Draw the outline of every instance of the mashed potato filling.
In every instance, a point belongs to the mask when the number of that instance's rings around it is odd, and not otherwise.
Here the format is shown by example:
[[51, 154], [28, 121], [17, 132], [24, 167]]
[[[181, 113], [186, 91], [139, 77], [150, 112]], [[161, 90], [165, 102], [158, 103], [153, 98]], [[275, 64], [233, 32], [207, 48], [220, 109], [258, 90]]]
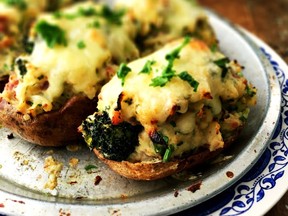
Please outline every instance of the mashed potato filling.
[[115, 77], [103, 87], [99, 95], [98, 110], [108, 112], [113, 124], [125, 121], [135, 125], [140, 124], [144, 128], [139, 137], [139, 144], [130, 156], [130, 161], [144, 161], [153, 158], [162, 160], [167, 153], [171, 157], [177, 157], [189, 151], [204, 147], [212, 151], [223, 148], [225, 136], [221, 130], [221, 124], [226, 130], [226, 134], [234, 132], [244, 124], [250, 105], [256, 104], [255, 89], [248, 82], [242, 73], [242, 67], [235, 61], [231, 61], [220, 52], [211, 50], [204, 42], [188, 37], [168, 44], [161, 49], [150, 55], [127, 64], [122, 64]]

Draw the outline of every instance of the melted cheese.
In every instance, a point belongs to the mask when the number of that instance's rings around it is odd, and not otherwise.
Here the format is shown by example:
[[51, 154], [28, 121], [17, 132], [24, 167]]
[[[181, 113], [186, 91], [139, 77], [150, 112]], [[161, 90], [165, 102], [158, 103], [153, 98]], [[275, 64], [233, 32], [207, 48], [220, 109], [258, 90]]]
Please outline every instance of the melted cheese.
[[[176, 36], [182, 35], [183, 31], [187, 31], [192, 32], [195, 30], [197, 21], [201, 19], [207, 20], [207, 18], [204, 12], [201, 8], [196, 5], [194, 1], [180, 0], [144, 0], [140, 1], [136, 0], [116, 0], [116, 7], [121, 7], [128, 8], [128, 13], [131, 18], [139, 22], [142, 35], [145, 35], [151, 31], [151, 29], [155, 27], [160, 28], [164, 27], [166, 32], [165, 37], [170, 38], [170, 40]], [[168, 34], [166, 33], [168, 28]]]
[[[24, 114], [29, 113], [33, 115], [35, 109], [42, 107], [44, 111], [49, 111], [53, 109], [53, 102], [59, 98], [65, 91], [66, 84], [72, 88], [72, 93], [77, 94], [81, 93], [91, 99], [95, 97], [101, 86], [108, 78], [109, 74], [106, 70], [106, 65], [111, 64], [111, 60], [115, 62], [124, 61], [138, 57], [138, 51], [132, 39], [134, 34], [130, 27], [131, 23], [124, 20], [122, 25], [111, 24], [105, 17], [97, 16], [85, 16], [77, 15], [79, 10], [90, 9], [97, 11], [102, 11], [103, 5], [88, 2], [75, 5], [62, 11], [63, 17], [56, 17], [52, 14], [46, 14], [39, 16], [36, 23], [44, 21], [52, 25], [59, 27], [65, 34], [67, 45], [57, 44], [53, 47], [49, 47], [46, 41], [32, 29], [31, 33], [31, 37], [34, 41], [34, 48], [31, 55], [21, 56], [17, 59], [25, 63], [27, 71], [24, 76], [18, 67], [15, 72], [20, 82], [15, 89], [16, 95], [16, 100], [10, 101], [8, 97], [5, 98], [5, 90], [2, 96], [7, 100], [15, 105], [18, 110]], [[42, 82], [39, 77], [45, 78], [48, 83], [48, 88], [41, 88]], [[83, 43], [84, 47], [79, 47], [79, 43]], [[92, 26], [97, 21], [98, 26]], [[69, 19], [69, 15], [74, 17]]]
[[[205, 145], [212, 151], [223, 147], [224, 143], [220, 130], [220, 124], [213, 118], [222, 112], [222, 105], [220, 98], [227, 100], [233, 99], [237, 100], [244, 95], [247, 82], [245, 78], [240, 76], [234, 76], [240, 72], [241, 68], [234, 62], [230, 62], [230, 70], [234, 70], [234, 74], [228, 72], [224, 80], [221, 74], [222, 70], [213, 62], [225, 56], [219, 52], [212, 52], [203, 42], [196, 40], [192, 40], [186, 45], [182, 49], [179, 54], [179, 58], [174, 61], [173, 68], [175, 75], [165, 86], [151, 86], [152, 79], [161, 75], [168, 62], [166, 56], [180, 47], [184, 40], [178, 40], [167, 45], [161, 49], [150, 55], [132, 62], [127, 65], [131, 70], [124, 79], [124, 85], [122, 85], [122, 80], [116, 76], [103, 87], [99, 95], [98, 109], [101, 111], [108, 111], [111, 120], [115, 114], [115, 110], [119, 110], [119, 101], [121, 104], [121, 118], [125, 121], [135, 124], [140, 124], [144, 127], [144, 131], [139, 135], [139, 145], [131, 156], [129, 160], [142, 161], [146, 158], [157, 157], [154, 147], [149, 135], [152, 131], [157, 131], [169, 138], [169, 144], [176, 146], [173, 156], [180, 156], [185, 152], [199, 147]], [[176, 75], [185, 71], [199, 83], [199, 85], [196, 91], [189, 83], [181, 79]], [[142, 74], [139, 73], [147, 61], [154, 61], [150, 73]], [[121, 94], [121, 101], [118, 100]]]

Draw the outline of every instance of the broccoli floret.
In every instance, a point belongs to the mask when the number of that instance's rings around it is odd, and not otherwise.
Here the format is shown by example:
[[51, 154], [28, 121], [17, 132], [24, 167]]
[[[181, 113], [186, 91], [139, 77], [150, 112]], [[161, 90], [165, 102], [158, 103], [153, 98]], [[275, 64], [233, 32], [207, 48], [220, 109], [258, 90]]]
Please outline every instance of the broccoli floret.
[[116, 125], [113, 125], [109, 117], [107, 111], [102, 113], [96, 113], [88, 117], [82, 124], [82, 133], [85, 140], [88, 145], [91, 149], [96, 148], [105, 158], [110, 160], [119, 161], [126, 160], [131, 153], [134, 152], [135, 148], [138, 144], [138, 135], [142, 128], [141, 126], [134, 126], [126, 122], [121, 123]]

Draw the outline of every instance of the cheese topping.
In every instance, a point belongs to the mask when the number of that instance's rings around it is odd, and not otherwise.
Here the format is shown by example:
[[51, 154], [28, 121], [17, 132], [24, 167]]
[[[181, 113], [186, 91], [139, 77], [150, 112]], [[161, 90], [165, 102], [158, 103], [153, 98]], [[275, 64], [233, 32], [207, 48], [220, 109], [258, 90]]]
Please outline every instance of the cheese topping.
[[[202, 8], [197, 5], [194, 1], [180, 0], [144, 0], [140, 1], [134, 0], [117, 0], [115, 4], [119, 8], [123, 7], [127, 9], [127, 14], [131, 20], [134, 20], [138, 25], [139, 30], [143, 46], [147, 50], [150, 46], [152, 50], [146, 51], [151, 53], [167, 42], [186, 35], [191, 35], [199, 37], [203, 39], [210, 44], [217, 43], [214, 35], [210, 33], [213, 32], [209, 26], [205, 13]], [[203, 25], [199, 26], [200, 21]]]
[[84, 94], [90, 99], [94, 98], [103, 83], [108, 79], [110, 74], [107, 71], [107, 65], [112, 62], [125, 61], [128, 59], [135, 59], [138, 55], [138, 50], [132, 41], [133, 33], [128, 26], [129, 22], [120, 23], [122, 15], [120, 13], [116, 20], [110, 20], [111, 17], [105, 17], [106, 14], [113, 13], [106, 6], [90, 2], [77, 4], [56, 14], [46, 14], [39, 16], [35, 25], [31, 32], [31, 37], [34, 44], [34, 48], [31, 55], [21, 56], [16, 60], [16, 75], [19, 81], [15, 89], [15, 98], [11, 98], [4, 91], [2, 95], [5, 99], [15, 105], [18, 110], [24, 114], [29, 113], [33, 115], [38, 113], [39, 106], [45, 111], [49, 111], [53, 109], [53, 103], [65, 93], [67, 87], [74, 94]]
[[[25, 36], [27, 34], [30, 23], [38, 14], [48, 9], [51, 9], [51, 1], [47, 0], [22, 0], [14, 1], [4, 0], [0, 0], [0, 23], [1, 27], [0, 32], [0, 77], [9, 74], [12, 67], [15, 59], [20, 53], [24, 52], [25, 48], [22, 43]], [[71, 2], [71, 0], [66, 1], [57, 1], [57, 7], [63, 6]]]
[[[246, 97], [248, 85], [246, 80], [241, 73], [242, 68], [235, 61], [227, 61], [224, 55], [219, 52], [212, 52], [206, 44], [201, 41], [192, 39], [190, 41], [184, 40], [178, 40], [169, 44], [152, 54], [148, 56], [129, 63], [126, 67], [125, 77], [116, 76], [103, 87], [99, 95], [98, 110], [108, 112], [113, 124], [113, 117], [120, 114], [122, 121], [130, 122], [132, 124], [139, 124], [143, 126], [144, 130], [139, 136], [139, 144], [129, 160], [144, 161], [146, 157], [150, 158], [159, 156], [155, 150], [157, 142], [153, 141], [153, 137], [157, 137], [166, 141], [168, 146], [173, 146], [173, 156], [180, 156], [185, 152], [205, 145], [212, 151], [223, 147], [224, 143], [222, 135], [220, 131], [220, 121], [215, 119], [221, 116], [226, 102], [245, 103], [244, 108], [238, 113], [246, 112], [247, 105], [255, 103], [255, 97]], [[149, 70], [144, 73], [140, 70], [146, 66], [150, 62]], [[236, 128], [243, 123], [240, 120]], [[231, 116], [231, 122], [236, 123]], [[231, 129], [231, 124], [227, 128]]]

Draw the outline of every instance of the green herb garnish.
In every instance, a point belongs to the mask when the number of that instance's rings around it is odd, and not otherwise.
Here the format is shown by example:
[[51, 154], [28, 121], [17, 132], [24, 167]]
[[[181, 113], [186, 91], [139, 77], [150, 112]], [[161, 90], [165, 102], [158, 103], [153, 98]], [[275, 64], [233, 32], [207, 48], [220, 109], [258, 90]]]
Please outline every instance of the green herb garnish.
[[77, 43], [77, 47], [80, 49], [84, 49], [86, 47], [86, 43], [85, 45], [84, 41], [80, 41]]
[[190, 37], [186, 37], [181, 45], [175, 49], [170, 53], [165, 56], [165, 58], [168, 62], [167, 66], [164, 69], [161, 75], [152, 79], [152, 83], [149, 85], [155, 87], [159, 86], [162, 87], [164, 86], [175, 76], [176, 72], [177, 71], [173, 70], [173, 65], [175, 60], [180, 57], [179, 54], [183, 47], [189, 43], [190, 41]]
[[48, 47], [53, 48], [56, 44], [61, 45], [67, 46], [67, 41], [65, 35], [65, 33], [59, 26], [51, 24], [43, 20], [37, 23], [35, 29], [38, 34], [45, 40]]
[[101, 25], [100, 24], [98, 20], [97, 20], [93, 21], [93, 22], [88, 24], [88, 27], [91, 28], [100, 28]]
[[228, 69], [226, 65], [227, 64], [230, 62], [229, 58], [225, 58], [227, 57], [220, 59], [219, 59], [213, 62], [216, 64], [216, 65], [222, 69], [221, 77], [224, 78], [228, 72]]
[[141, 71], [138, 73], [144, 73], [149, 74], [152, 70], [152, 65], [156, 63], [154, 60], [148, 60], [145, 64]]
[[248, 84], [246, 87], [246, 94], [250, 97], [252, 97], [256, 95], [256, 89], [255, 88], [251, 88]]
[[85, 168], [86, 171], [88, 171], [92, 169], [97, 169], [97, 166], [93, 165], [86, 165]]
[[174, 150], [174, 146], [173, 145], [169, 145], [167, 149], [165, 151], [163, 158], [163, 162], [169, 162], [169, 161], [171, 158], [172, 154]]
[[119, 68], [117, 72], [117, 77], [123, 81], [121, 83], [123, 87], [125, 79], [125, 78], [127, 75], [131, 70], [131, 68], [130, 68], [124, 63], [122, 63]]
[[25, 64], [28, 63], [26, 61], [19, 58], [19, 59], [16, 60], [16, 63], [19, 70], [20, 74], [22, 77], [27, 73], [27, 69]]
[[74, 13], [63, 13], [59, 11], [54, 12], [54, 17], [57, 19], [63, 18], [70, 19], [74, 19], [78, 17], [84, 16], [85, 17], [90, 17], [94, 16], [98, 17], [102, 17], [108, 21], [109, 22], [116, 25], [121, 25], [122, 23], [121, 19], [125, 12], [124, 10], [113, 10], [109, 7], [107, 5], [103, 5], [103, 6], [100, 11], [96, 11], [95, 8], [91, 7], [85, 8], [80, 8]]
[[3, 2], [10, 6], [14, 6], [20, 9], [21, 10], [25, 10], [27, 7], [27, 3], [23, 0], [2, 0], [2, 2]]
[[118, 10], [113, 11], [111, 8], [106, 5], [104, 5], [101, 12], [101, 16], [107, 20], [109, 22], [117, 25], [121, 25], [122, 23], [121, 19], [122, 17], [125, 13], [125, 11], [124, 10], [120, 10], [116, 11]]
[[193, 89], [194, 87], [194, 92], [196, 92], [199, 85], [199, 81], [198, 83], [187, 71], [185, 71], [177, 75], [181, 78], [181, 79], [188, 82]]

